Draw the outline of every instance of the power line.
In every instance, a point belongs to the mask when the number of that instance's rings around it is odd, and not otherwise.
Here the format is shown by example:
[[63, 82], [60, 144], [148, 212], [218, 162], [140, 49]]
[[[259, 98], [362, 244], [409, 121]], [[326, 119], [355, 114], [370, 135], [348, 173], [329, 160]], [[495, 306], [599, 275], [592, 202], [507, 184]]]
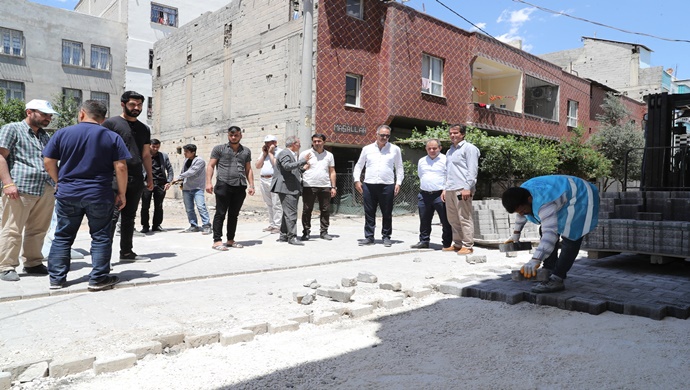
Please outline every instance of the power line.
[[513, 1], [525, 4], [538, 9], [542, 11], [567, 17], [577, 20], [618, 31], [629, 34], [644, 36], [666, 41], [675, 42], [679, 42], [690, 43], [690, 40], [678, 39], [667, 38], [656, 36], [655, 35], [627, 30], [615, 27], [598, 22], [578, 17], [565, 13], [561, 11], [556, 11], [532, 4], [523, 0], [514, 0]]

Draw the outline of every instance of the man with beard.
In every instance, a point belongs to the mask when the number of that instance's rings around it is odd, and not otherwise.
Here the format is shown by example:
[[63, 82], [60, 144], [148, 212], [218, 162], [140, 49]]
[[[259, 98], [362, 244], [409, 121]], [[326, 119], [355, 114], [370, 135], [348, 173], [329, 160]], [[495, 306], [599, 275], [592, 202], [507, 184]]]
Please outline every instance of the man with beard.
[[[134, 232], [136, 212], [144, 189], [144, 181], [149, 192], [153, 190], [153, 179], [150, 142], [151, 144], [150, 129], [144, 124], [136, 119], [142, 111], [144, 96], [134, 91], [126, 91], [121, 97], [121, 104], [123, 111], [120, 116], [112, 117], [103, 122], [102, 126], [114, 131], [121, 136], [132, 157], [126, 160], [128, 171], [127, 187], [125, 195], [126, 199], [126, 206], [121, 210], [114, 209], [111, 229], [111, 239], [113, 238], [116, 228], [118, 218], [121, 218], [120, 255], [120, 262], [148, 262], [151, 258], [140, 256], [133, 252], [133, 245], [132, 241]], [[112, 186], [117, 196], [117, 184], [115, 180]], [[146, 173], [146, 180], [144, 180], [144, 169]]]
[[320, 214], [320, 238], [326, 240], [332, 240], [332, 236], [328, 235], [331, 198], [335, 197], [337, 192], [336, 183], [336, 175], [334, 158], [332, 153], [324, 149], [326, 137], [324, 134], [316, 133], [312, 137], [312, 148], [301, 153], [299, 157], [304, 158], [308, 155], [312, 157], [307, 161], [310, 168], [303, 173], [303, 208], [302, 217], [303, 233], [301, 240], [306, 241], [310, 238], [311, 220], [315, 200], [318, 199]]
[[[251, 196], [255, 194], [253, 173], [251, 166], [251, 150], [240, 144], [242, 136], [242, 130], [237, 126], [232, 126], [227, 129], [228, 143], [214, 146], [206, 171], [206, 191], [210, 194], [215, 194], [216, 204], [216, 210], [213, 221], [213, 249], [225, 252], [229, 248], [243, 248], [242, 244], [236, 242], [235, 237], [239, 213], [247, 193]], [[222, 243], [223, 225], [227, 213], [227, 243]], [[217, 166], [217, 174], [215, 187], [212, 183], [213, 174]]]
[[49, 135], [42, 129], [50, 124], [53, 115], [57, 114], [48, 101], [35, 99], [26, 104], [26, 117], [24, 121], [7, 124], [0, 129], [0, 179], [2, 186], [2, 197], [3, 211], [0, 235], [0, 281], [18, 281], [19, 277], [15, 269], [19, 264], [20, 249], [24, 258], [24, 272], [28, 274], [48, 275], [47, 267], [42, 263], [43, 256], [41, 251], [46, 233], [50, 225], [54, 204], [54, 195], [55, 191], [52, 180], [44, 168], [42, 152], [49, 140]]

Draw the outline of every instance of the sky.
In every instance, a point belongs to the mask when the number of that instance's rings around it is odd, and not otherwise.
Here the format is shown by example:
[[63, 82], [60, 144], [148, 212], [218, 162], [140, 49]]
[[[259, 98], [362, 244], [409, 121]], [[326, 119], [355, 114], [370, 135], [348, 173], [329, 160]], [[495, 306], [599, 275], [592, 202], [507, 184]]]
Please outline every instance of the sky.
[[[658, 3], [647, 0], [493, 0], [478, 1], [456, 0], [408, 0], [404, 4], [468, 31], [474, 31], [478, 28], [501, 41], [522, 40], [524, 50], [535, 55], [582, 47], [582, 36], [640, 44], [652, 50], [650, 65], [674, 69], [674, 75], [679, 79], [690, 79], [690, 36], [684, 14], [687, 8], [687, 0], [668, 0]], [[31, 0], [38, 3], [72, 10], [79, 0]], [[538, 9], [532, 5], [558, 12], [553, 13]], [[674, 42], [668, 40], [685, 40], [685, 42]], [[585, 19], [589, 21], [578, 20], [573, 18]], [[651, 36], [668, 39], [658, 39]]]

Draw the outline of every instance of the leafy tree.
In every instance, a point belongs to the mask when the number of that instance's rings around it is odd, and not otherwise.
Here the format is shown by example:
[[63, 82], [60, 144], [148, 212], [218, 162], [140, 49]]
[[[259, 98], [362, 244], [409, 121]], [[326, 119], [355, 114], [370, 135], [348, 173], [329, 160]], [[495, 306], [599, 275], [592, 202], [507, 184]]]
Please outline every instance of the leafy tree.
[[12, 99], [6, 100], [5, 90], [0, 89], [0, 126], [9, 123], [14, 122], [18, 122], [25, 119], [26, 117], [25, 103], [19, 99]]
[[622, 182], [625, 178], [625, 166], [626, 154], [628, 159], [628, 180], [638, 180], [641, 174], [642, 158], [642, 153], [635, 151], [628, 153], [629, 149], [644, 148], [644, 135], [631, 120], [630, 112], [623, 103], [621, 98], [608, 93], [602, 105], [603, 114], [598, 114], [596, 118], [600, 123], [598, 132], [591, 138], [591, 143], [597, 150], [611, 161], [610, 177], [606, 177], [603, 184], [605, 190], [617, 181]]
[[59, 115], [54, 115], [51, 124], [55, 129], [59, 129], [73, 125], [77, 123], [77, 116], [79, 105], [77, 101], [72, 97], [64, 97], [62, 94], [58, 93], [53, 95], [52, 102], [53, 108], [57, 113]]
[[559, 145], [560, 155], [560, 163], [558, 167], [558, 172], [560, 173], [579, 177], [586, 180], [591, 180], [608, 176], [611, 170], [611, 161], [602, 154], [592, 148], [589, 144], [584, 142], [583, 137], [584, 130], [579, 126], [573, 129], [573, 134], [568, 138], [563, 139]]

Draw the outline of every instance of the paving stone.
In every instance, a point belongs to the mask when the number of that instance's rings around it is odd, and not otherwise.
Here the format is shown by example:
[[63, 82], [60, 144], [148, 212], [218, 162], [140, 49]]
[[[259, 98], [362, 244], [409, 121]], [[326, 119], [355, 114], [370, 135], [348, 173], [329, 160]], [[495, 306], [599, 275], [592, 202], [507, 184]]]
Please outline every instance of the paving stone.
[[96, 359], [95, 355], [88, 357], [64, 358], [53, 360], [49, 365], [49, 376], [52, 378], [58, 378], [83, 372], [93, 368], [93, 364]]
[[163, 349], [161, 342], [157, 341], [150, 341], [150, 342], [142, 344], [126, 349], [126, 351], [124, 352], [133, 353], [137, 356], [137, 359], [141, 359], [149, 354], [158, 354], [162, 353]]
[[372, 273], [367, 271], [363, 271], [358, 274], [357, 279], [358, 282], [369, 283], [376, 283], [378, 280], [377, 276]]
[[215, 343], [219, 342], [219, 338], [220, 336], [219, 332], [212, 332], [204, 334], [196, 335], [189, 335], [185, 337], [184, 344], [189, 348], [194, 348]]
[[306, 314], [304, 315], [303, 315], [287, 319], [290, 321], [293, 321], [301, 324], [310, 322], [310, 315]]
[[348, 308], [348, 313], [350, 317], [354, 318], [358, 318], [366, 316], [372, 314], [374, 311], [374, 306], [368, 305], [354, 305], [349, 307]]
[[607, 305], [606, 301], [600, 300], [596, 300], [579, 297], [574, 297], [566, 300], [566, 310], [585, 312], [593, 315], [597, 315], [602, 313], [607, 310]]
[[681, 319], [686, 319], [690, 318], [690, 305], [681, 306], [671, 305], [667, 307], [667, 314], [670, 316]]
[[285, 321], [287, 322], [273, 324], [269, 322], [268, 329], [268, 334], [272, 334], [291, 331], [295, 331], [299, 330], [300, 323], [293, 321]]
[[383, 283], [379, 284], [379, 288], [385, 290], [397, 291], [401, 291], [402, 289], [402, 284], [399, 282], [395, 282], [391, 283]]
[[345, 287], [353, 287], [357, 285], [357, 279], [355, 278], [342, 278], [341, 283], [342, 286]]
[[657, 320], [663, 319], [666, 315], [666, 306], [662, 305], [645, 304], [637, 303], [625, 303], [623, 314], [641, 316]]
[[313, 315], [312, 322], [315, 325], [321, 325], [331, 323], [336, 321], [340, 319], [341, 318], [341, 314], [333, 312], [330, 312], [326, 313], [316, 313]]
[[442, 283], [438, 286], [438, 290], [440, 293], [453, 295], [458, 296], [462, 296], [462, 292], [465, 287], [470, 286], [477, 283], [476, 281], [465, 282], [451, 281], [447, 281]]
[[329, 291], [333, 288], [324, 287], [320, 287], [316, 289], [316, 295], [323, 296], [329, 298], [330, 298], [330, 296]]
[[408, 297], [417, 298], [423, 298], [428, 296], [432, 294], [432, 289], [428, 288], [417, 288], [413, 289], [405, 290], [404, 292]]
[[267, 333], [267, 331], [268, 323], [264, 322], [259, 322], [261, 323], [252, 323], [242, 326], [242, 329], [251, 330], [255, 335], [259, 335]]
[[17, 380], [21, 383], [30, 382], [34, 380], [46, 377], [48, 374], [49, 365], [47, 361], [42, 361], [33, 364], [28, 367], [18, 376]]
[[172, 347], [184, 343], [185, 333], [175, 333], [173, 334], [165, 335], [158, 338], [154, 340], [160, 342], [163, 349]]
[[243, 342], [248, 342], [254, 339], [255, 335], [253, 331], [244, 329], [239, 329], [227, 332], [220, 335], [219, 341], [222, 346], [226, 346]]
[[355, 289], [351, 289], [353, 290], [329, 290], [329, 295], [331, 299], [340, 302], [346, 303], [351, 301], [351, 296], [355, 293]]
[[380, 307], [388, 310], [396, 308], [401, 307], [403, 306], [404, 298], [396, 298], [392, 299], [382, 300], [380, 304]]
[[95, 360], [93, 364], [93, 368], [95, 375], [97, 375], [105, 373], [118, 371], [130, 368], [134, 366], [137, 360], [136, 354], [131, 353], [127, 353], [113, 357]]
[[16, 381], [21, 374], [26, 370], [33, 365], [38, 363], [45, 362], [50, 363], [50, 360], [40, 359], [35, 360], [27, 361], [19, 363], [16, 363], [10, 366], [0, 367], [0, 372], [9, 372], [11, 375], [11, 381]]
[[0, 372], [0, 390], [9, 390], [11, 387], [11, 383], [12, 383], [11, 379], [12, 377], [11, 373], [7, 372]]

